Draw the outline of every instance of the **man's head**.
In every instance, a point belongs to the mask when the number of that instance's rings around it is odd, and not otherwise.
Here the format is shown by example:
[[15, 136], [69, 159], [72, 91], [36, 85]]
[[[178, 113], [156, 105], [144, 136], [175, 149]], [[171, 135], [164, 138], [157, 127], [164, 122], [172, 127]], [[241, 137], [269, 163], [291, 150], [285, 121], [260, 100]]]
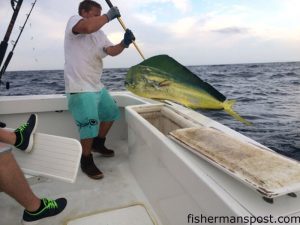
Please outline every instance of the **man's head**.
[[95, 16], [100, 16], [102, 8], [100, 4], [92, 0], [83, 0], [79, 5], [78, 11], [79, 15], [85, 18], [87, 18]]

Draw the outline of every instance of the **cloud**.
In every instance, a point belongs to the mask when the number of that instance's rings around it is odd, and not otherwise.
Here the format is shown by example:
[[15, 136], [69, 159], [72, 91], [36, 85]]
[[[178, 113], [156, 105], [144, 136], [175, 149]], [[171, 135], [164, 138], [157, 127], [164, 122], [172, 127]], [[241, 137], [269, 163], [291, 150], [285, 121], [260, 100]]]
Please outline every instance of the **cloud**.
[[193, 17], [184, 17], [186, 18], [178, 19], [176, 22], [172, 23], [164, 27], [169, 27], [170, 32], [175, 35], [179, 37], [185, 37], [190, 35], [196, 30], [197, 24], [198, 19]]
[[138, 13], [133, 16], [137, 19], [136, 20], [143, 22], [145, 24], [150, 24], [150, 25], [155, 23], [157, 20], [157, 16], [154, 15], [150, 13]]
[[191, 2], [188, 0], [170, 0], [178, 10], [179, 10], [183, 13], [185, 13], [191, 10], [192, 6], [191, 8]]
[[113, 43], [115, 44], [120, 43], [120, 42], [123, 38], [124, 35], [123, 32], [112, 32], [114, 33], [109, 33], [108, 36], [109, 40]]
[[[238, 62], [250, 60], [254, 62], [256, 56], [258, 61], [274, 59], [272, 52], [276, 52], [283, 59], [300, 57], [299, 49], [300, 33], [300, 16], [299, 12], [300, 0], [272, 0], [263, 2], [258, 0], [250, 1], [237, 1], [234, 5], [233, 1], [207, 0], [196, 1], [188, 0], [133, 0], [111, 1], [120, 8], [123, 21], [134, 33], [137, 38], [137, 43], [146, 57], [158, 54], [169, 54], [185, 64], [202, 64]], [[27, 63], [26, 68], [33, 67], [39, 69], [61, 68], [64, 62], [63, 55], [63, 42], [65, 25], [70, 16], [77, 13], [77, 8], [80, 0], [53, 0], [49, 1], [38, 1], [18, 45], [10, 68], [19, 69], [25, 68], [25, 66], [15, 62], [22, 62]], [[117, 57], [106, 57], [105, 62], [105, 67], [128, 67], [141, 60], [133, 46]], [[103, 27], [104, 30], [113, 43], [117, 43], [122, 39], [124, 32], [116, 19]], [[11, 17], [12, 11], [8, 0], [1, 1], [0, 16], [0, 34], [4, 35]], [[18, 26], [24, 22], [24, 16], [28, 11], [31, 0], [23, 2], [22, 10], [16, 23], [11, 39], [15, 38], [18, 31]], [[104, 1], [96, 0], [102, 4], [104, 14], [109, 9]], [[31, 63], [36, 56], [38, 62]], [[260, 53], [264, 48], [264, 54]], [[22, 61], [22, 57], [27, 59]]]
[[173, 5], [174, 5], [175, 8], [181, 12], [184, 13], [188, 12], [192, 7], [190, 6], [192, 5], [190, 1], [191, 0], [149, 0], [151, 1], [145, 0], [141, 0], [143, 1], [139, 1], [139, 4], [156, 4], [158, 6], [162, 6], [160, 5], [169, 3]]
[[229, 35], [236, 34], [245, 34], [249, 32], [249, 29], [248, 28], [240, 27], [227, 27], [223, 28], [214, 30], [212, 31], [215, 32], [223, 34], [231, 34]]

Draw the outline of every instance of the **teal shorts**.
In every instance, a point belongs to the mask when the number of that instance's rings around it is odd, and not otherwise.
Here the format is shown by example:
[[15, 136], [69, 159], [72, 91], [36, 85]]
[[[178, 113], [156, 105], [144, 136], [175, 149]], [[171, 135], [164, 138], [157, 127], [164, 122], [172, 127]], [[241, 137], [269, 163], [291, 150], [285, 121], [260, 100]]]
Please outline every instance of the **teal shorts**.
[[94, 137], [98, 136], [100, 124], [102, 122], [110, 122], [119, 119], [120, 115], [119, 109], [115, 101], [109, 93], [104, 87], [100, 92], [91, 92], [77, 93], [67, 94], [68, 103], [68, 107], [74, 119], [79, 130], [80, 139], [94, 138]]

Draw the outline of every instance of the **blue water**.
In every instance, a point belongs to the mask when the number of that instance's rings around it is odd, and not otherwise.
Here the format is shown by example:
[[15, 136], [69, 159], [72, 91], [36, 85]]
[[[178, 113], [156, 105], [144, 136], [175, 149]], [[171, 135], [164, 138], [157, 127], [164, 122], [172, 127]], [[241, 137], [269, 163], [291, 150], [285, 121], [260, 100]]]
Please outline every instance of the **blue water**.
[[[226, 65], [192, 66], [188, 68], [202, 79], [212, 85], [229, 99], [236, 99], [237, 101], [234, 108], [238, 113], [248, 120], [253, 123], [253, 126], [247, 126], [235, 120], [223, 111], [200, 110], [202, 113], [234, 129], [282, 154], [295, 159], [300, 160], [300, 62], [284, 63], [248, 64]], [[59, 70], [43, 71], [29, 71], [7, 72], [4, 77], [4, 81], [10, 81], [11, 88], [7, 90], [2, 86], [0, 90], [0, 95], [25, 95], [48, 94], [60, 94], [64, 93], [64, 86], [63, 71]], [[125, 90], [124, 85], [124, 78], [128, 69], [105, 69], [102, 80], [109, 90]]]

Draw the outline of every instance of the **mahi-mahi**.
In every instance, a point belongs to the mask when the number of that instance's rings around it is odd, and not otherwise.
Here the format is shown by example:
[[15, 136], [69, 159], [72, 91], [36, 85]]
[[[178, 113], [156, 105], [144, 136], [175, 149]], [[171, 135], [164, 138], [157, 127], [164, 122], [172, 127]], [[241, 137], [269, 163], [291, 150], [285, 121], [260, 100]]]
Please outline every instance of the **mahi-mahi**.
[[169, 100], [183, 105], [189, 108], [196, 109], [210, 109], [219, 110], [223, 109], [232, 116], [238, 120], [248, 125], [252, 124], [236, 113], [232, 108], [232, 107], [236, 100], [227, 100], [225, 96], [214, 88], [214, 87], [200, 79], [200, 78], [185, 67], [167, 55], [159, 55], [150, 58], [137, 65], [130, 68], [125, 79], [125, 87], [133, 93], [142, 97], [160, 100]]

